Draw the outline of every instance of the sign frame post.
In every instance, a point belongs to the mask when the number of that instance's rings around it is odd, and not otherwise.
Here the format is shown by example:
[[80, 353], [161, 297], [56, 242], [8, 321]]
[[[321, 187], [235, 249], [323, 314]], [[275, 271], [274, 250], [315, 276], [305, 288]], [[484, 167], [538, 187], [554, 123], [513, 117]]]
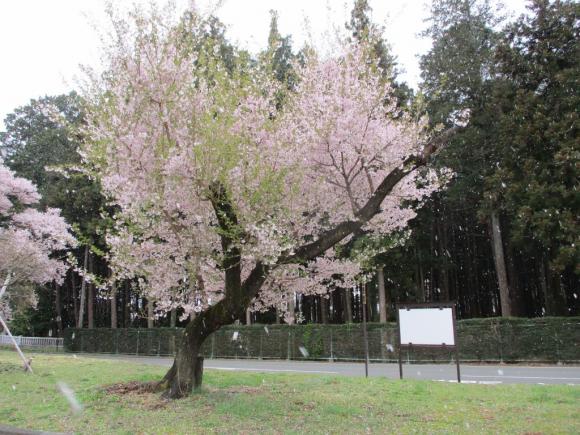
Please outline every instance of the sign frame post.
[[[399, 373], [400, 379], [403, 379], [402, 350], [407, 350], [411, 351], [414, 348], [424, 348], [449, 350], [454, 351], [457, 373], [457, 382], [461, 384], [461, 378], [459, 358], [459, 347], [457, 339], [456, 316], [456, 304], [451, 302], [449, 303], [431, 303], [409, 304], [396, 304], [397, 322], [398, 344], [398, 354]], [[441, 310], [450, 308], [452, 315], [452, 331], [454, 344], [451, 345], [446, 343], [439, 344], [401, 343], [401, 326], [400, 311], [404, 310], [408, 311], [418, 309], [426, 309], [424, 308]]]

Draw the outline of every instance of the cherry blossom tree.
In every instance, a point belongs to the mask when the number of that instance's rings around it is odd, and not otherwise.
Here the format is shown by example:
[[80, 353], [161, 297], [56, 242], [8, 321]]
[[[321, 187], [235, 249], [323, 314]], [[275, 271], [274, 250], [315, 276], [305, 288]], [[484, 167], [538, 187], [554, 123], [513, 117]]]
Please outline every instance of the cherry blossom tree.
[[204, 21], [193, 12], [174, 23], [158, 11], [146, 16], [139, 13], [133, 24], [116, 18], [117, 37], [107, 53], [106, 73], [92, 84], [89, 133], [91, 140], [85, 151], [88, 164], [119, 211], [114, 217], [115, 227], [108, 237], [116, 278], [138, 277], [140, 288], [160, 314], [181, 306], [185, 316], [191, 315], [173, 365], [160, 384], [168, 397], [179, 398], [201, 385], [202, 361], [198, 356], [202, 343], [214, 331], [243, 317], [248, 306], [257, 310], [288, 299], [289, 292], [326, 294], [332, 286], [352, 287], [361, 272], [360, 261], [341, 257], [341, 248], [353, 237], [363, 233], [379, 236], [404, 228], [416, 212], [404, 206], [407, 200], [419, 201], [439, 186], [435, 173], [426, 168], [432, 154], [444, 143], [449, 132], [432, 139], [425, 134], [425, 122], [398, 114], [392, 92], [362, 48], [346, 45], [341, 52], [322, 58], [312, 55], [302, 67], [296, 66], [299, 83], [282, 108], [275, 108], [276, 83], [241, 64], [231, 73], [224, 68], [210, 42], [196, 38]]
[[[17, 176], [0, 160], [0, 245], [2, 253], [0, 257], [0, 277], [3, 283], [0, 293], [0, 325], [12, 337], [5, 321], [10, 319], [12, 306], [25, 306], [36, 305], [35, 295], [31, 284], [41, 284], [51, 281], [61, 282], [68, 267], [64, 259], [55, 258], [54, 253], [75, 246], [76, 241], [69, 231], [70, 227], [63, 219], [58, 209], [49, 209], [43, 212], [32, 207], [41, 200], [36, 188], [29, 180]], [[28, 362], [18, 347], [17, 342], [12, 340], [27, 369], [31, 371]], [[6, 292], [8, 297], [3, 297]]]
[[[43, 212], [33, 208], [41, 199], [35, 187], [29, 180], [16, 176], [0, 159], [0, 244], [2, 251], [0, 258], [0, 276], [3, 281], [9, 278], [8, 294], [14, 303], [31, 305], [35, 303], [33, 290], [28, 286], [32, 284], [41, 284], [52, 281], [61, 282], [68, 267], [65, 258], [56, 258], [53, 253], [74, 247], [76, 242], [70, 231], [70, 227], [61, 216], [59, 209], [49, 209]], [[10, 314], [8, 300], [2, 300], [3, 305], [1, 314], [7, 319]]]

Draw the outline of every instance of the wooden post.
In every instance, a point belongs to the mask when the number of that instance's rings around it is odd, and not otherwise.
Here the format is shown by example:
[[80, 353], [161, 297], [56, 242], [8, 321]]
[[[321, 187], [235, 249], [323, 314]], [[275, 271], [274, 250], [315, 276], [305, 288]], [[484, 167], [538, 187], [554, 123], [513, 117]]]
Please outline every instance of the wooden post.
[[457, 373], [457, 377], [458, 383], [461, 383], [460, 367], [459, 360], [459, 345], [457, 340], [456, 323], [456, 310], [455, 303], [452, 307], [453, 327], [454, 344], [455, 350], [455, 354]]

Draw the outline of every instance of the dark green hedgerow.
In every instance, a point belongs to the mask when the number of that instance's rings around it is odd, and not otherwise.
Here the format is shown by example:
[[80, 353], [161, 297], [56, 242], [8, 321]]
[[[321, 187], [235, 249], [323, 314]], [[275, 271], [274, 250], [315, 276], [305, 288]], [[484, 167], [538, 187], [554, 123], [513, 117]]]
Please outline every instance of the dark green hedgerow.
[[[463, 361], [546, 362], [580, 362], [580, 317], [557, 318], [553, 316], [539, 319], [503, 318], [472, 319], [458, 321], [457, 329], [460, 357]], [[224, 327], [215, 333], [204, 343], [203, 352], [206, 357], [237, 358], [313, 359], [359, 360], [364, 358], [362, 324], [325, 325], [308, 324], [304, 325], [232, 325]], [[65, 331], [65, 349], [70, 352], [112, 353], [147, 355], [174, 355], [182, 332], [179, 328], [129, 329], [69, 329]], [[370, 359], [374, 361], [397, 361], [397, 326], [393, 323], [384, 324], [370, 323], [368, 329]], [[417, 349], [403, 355], [404, 359], [419, 361], [449, 361], [453, 356], [452, 352], [429, 349]]]

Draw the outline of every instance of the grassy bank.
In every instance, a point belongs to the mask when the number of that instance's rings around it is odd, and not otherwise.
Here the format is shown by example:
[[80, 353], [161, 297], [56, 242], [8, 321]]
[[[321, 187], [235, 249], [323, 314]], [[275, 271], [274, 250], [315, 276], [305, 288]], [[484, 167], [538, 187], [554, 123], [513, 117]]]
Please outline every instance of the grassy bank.
[[[120, 362], [111, 362], [67, 355], [36, 354], [33, 363], [34, 375], [25, 374], [15, 352], [0, 351], [0, 423], [25, 428], [64, 432], [101, 433], [307, 433], [384, 433], [437, 432], [472, 433], [580, 433], [580, 419], [579, 414], [580, 388], [569, 386], [503, 385], [467, 385], [414, 381], [396, 381], [378, 378], [368, 379], [309, 375], [248, 373], [207, 370], [203, 392], [180, 401], [166, 402], [157, 394], [116, 387], [107, 389], [102, 386], [132, 381], [153, 381], [164, 373], [164, 368]], [[80, 414], [73, 414], [67, 401], [58, 391], [56, 385], [60, 380], [71, 387], [84, 408]]]

